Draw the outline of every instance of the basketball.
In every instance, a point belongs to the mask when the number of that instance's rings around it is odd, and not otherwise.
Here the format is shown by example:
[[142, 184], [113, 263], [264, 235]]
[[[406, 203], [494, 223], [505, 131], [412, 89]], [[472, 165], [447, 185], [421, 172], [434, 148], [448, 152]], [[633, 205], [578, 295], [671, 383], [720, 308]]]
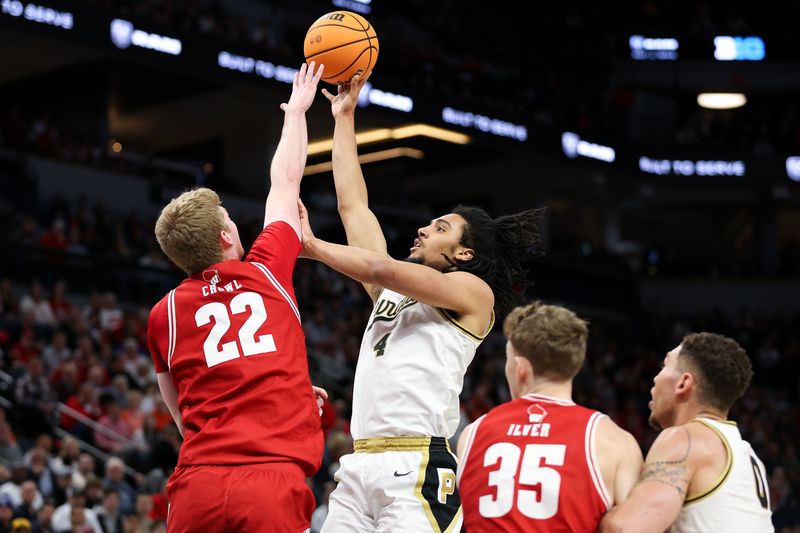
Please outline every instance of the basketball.
[[363, 16], [347, 11], [334, 11], [321, 17], [311, 25], [306, 35], [304, 46], [304, 53], [307, 64], [312, 60], [325, 66], [322, 80], [332, 84], [350, 81], [360, 70], [364, 75], [374, 68], [378, 56], [379, 48], [377, 36], [373, 26]]

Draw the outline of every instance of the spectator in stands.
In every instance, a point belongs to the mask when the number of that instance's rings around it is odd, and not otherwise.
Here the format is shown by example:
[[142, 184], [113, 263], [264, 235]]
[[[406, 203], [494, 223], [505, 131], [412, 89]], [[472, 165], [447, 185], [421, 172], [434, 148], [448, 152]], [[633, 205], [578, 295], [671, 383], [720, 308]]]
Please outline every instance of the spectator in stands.
[[83, 489], [89, 480], [97, 478], [96, 471], [96, 463], [94, 457], [87, 453], [81, 453], [78, 460], [77, 469], [73, 469], [72, 476], [72, 485], [81, 489]]
[[[76, 532], [85, 533], [103, 533], [94, 511], [85, 507], [86, 500], [84, 492], [80, 489], [74, 487], [67, 502], [55, 509], [53, 513], [51, 522], [54, 531], [70, 533]], [[78, 529], [74, 529], [76, 525]]]
[[11, 531], [11, 522], [13, 518], [14, 503], [8, 494], [0, 494], [0, 531]]
[[87, 508], [92, 509], [96, 506], [102, 504], [104, 497], [104, 491], [103, 482], [97, 478], [88, 480], [84, 488], [84, 492], [86, 500], [85, 504]]
[[[55, 482], [49, 465], [47, 452], [42, 447], [34, 447], [30, 452], [30, 458], [28, 466], [28, 478], [34, 481], [39, 490], [44, 497], [50, 496], [54, 490]], [[35, 517], [29, 516], [32, 520]]]
[[116, 295], [112, 292], [106, 292], [102, 298], [102, 304], [99, 313], [99, 322], [101, 330], [105, 333], [111, 335], [111, 338], [116, 338], [122, 330], [124, 315], [121, 309], [118, 307]]
[[17, 444], [10, 426], [5, 420], [0, 420], [0, 464], [10, 469], [15, 463], [16, 465], [23, 457]]
[[49, 380], [56, 398], [58, 401], [68, 403], [71, 397], [78, 393], [78, 384], [83, 381], [80, 376], [80, 369], [77, 360], [66, 360], [50, 374]]
[[56, 472], [54, 489], [52, 495], [49, 499], [53, 503], [54, 508], [61, 505], [67, 501], [69, 492], [73, 487], [73, 467], [67, 467]]
[[44, 364], [46, 373], [50, 374], [60, 365], [71, 356], [71, 351], [67, 345], [67, 336], [64, 331], [58, 330], [53, 335], [49, 344], [45, 346], [41, 353], [42, 360]]
[[61, 448], [57, 456], [52, 461], [52, 469], [55, 475], [59, 475], [64, 471], [77, 466], [78, 459], [81, 453], [79, 443], [74, 437], [68, 436], [61, 441]]
[[133, 383], [135, 387], [141, 390], [145, 390], [148, 386], [156, 383], [156, 375], [154, 367], [150, 360], [143, 357], [137, 357], [137, 359], [127, 363], [125, 368], [126, 374]]
[[51, 461], [52, 461], [53, 440], [51, 436], [45, 432], [37, 436], [35, 443], [24, 455], [23, 462], [30, 468], [31, 464], [31, 460], [36, 451], [41, 450], [44, 455], [45, 461], [48, 467], [52, 467]]
[[55, 508], [54, 502], [51, 500], [45, 500], [44, 504], [37, 514], [37, 528], [36, 533], [55, 533], [52, 523], [52, 518]]
[[108, 391], [123, 410], [127, 408], [128, 398], [128, 394], [130, 390], [129, 381], [125, 375], [117, 374], [111, 379], [111, 386]]
[[96, 505], [93, 509], [97, 516], [104, 533], [122, 533], [123, 529], [122, 516], [119, 503], [119, 495], [115, 489], [107, 489], [101, 505]]
[[45, 417], [51, 410], [52, 391], [44, 372], [44, 366], [40, 357], [31, 357], [27, 363], [27, 372], [17, 380], [15, 391], [15, 398], [19, 412], [20, 422], [19, 427], [23, 435], [30, 438], [49, 431], [49, 423]]
[[11, 479], [0, 486], [0, 495], [5, 495], [9, 496], [14, 508], [22, 502], [21, 488], [27, 477], [27, 470], [24, 464], [20, 462], [12, 466], [11, 471]]
[[43, 499], [37, 488], [36, 484], [33, 481], [27, 480], [21, 484], [21, 502], [14, 508], [14, 517], [23, 517], [35, 521], [39, 510], [43, 504]]
[[44, 297], [42, 285], [37, 281], [35, 281], [30, 284], [29, 292], [22, 297], [20, 301], [20, 312], [22, 316], [31, 315], [35, 326], [53, 327], [57, 324], [57, 320], [49, 301]]
[[81, 508], [77, 506], [70, 507], [70, 526], [68, 530], [65, 530], [65, 533], [97, 533], [94, 527], [87, 518], [87, 512], [91, 512], [90, 510]]
[[121, 418], [121, 407], [117, 401], [111, 393], [102, 393], [100, 400], [101, 410], [106, 413], [97, 421], [100, 425], [119, 435], [123, 439], [113, 438], [100, 430], [95, 429], [94, 436], [94, 440], [96, 445], [103, 450], [110, 453], [121, 453], [126, 449], [127, 441], [131, 439], [132, 431], [129, 424]]
[[154, 523], [153, 517], [151, 515], [153, 508], [153, 499], [151, 495], [147, 494], [139, 494], [136, 499], [135, 510], [135, 514], [139, 520], [140, 528], [144, 531], [150, 531]]
[[40, 353], [40, 347], [36, 337], [36, 333], [33, 328], [26, 325], [23, 329], [19, 339], [11, 348], [9, 352], [12, 368], [19, 368], [26, 363], [32, 358], [38, 357]]
[[57, 323], [62, 324], [67, 322], [71, 317], [75, 310], [73, 305], [69, 301], [66, 296], [66, 282], [59, 280], [54, 284], [49, 303]]
[[[97, 420], [100, 416], [101, 412], [101, 408], [99, 400], [99, 392], [92, 383], [82, 383], [77, 394], [71, 396], [66, 400], [65, 405], [84, 417], [93, 420]], [[90, 428], [81, 420], [72, 413], [67, 412], [62, 415], [60, 427], [84, 440], [88, 440], [91, 435]]]
[[127, 392], [127, 397], [126, 406], [122, 411], [120, 418], [129, 425], [131, 432], [131, 438], [138, 449], [143, 451], [147, 449], [147, 443], [143, 432], [145, 416], [141, 409], [142, 395], [141, 391], [133, 389]]
[[123, 460], [117, 457], [110, 457], [107, 461], [105, 467], [105, 476], [103, 480], [103, 487], [107, 490], [115, 490], [119, 496], [119, 500], [120, 509], [123, 514], [127, 514], [133, 511], [136, 504], [137, 491], [125, 480], [125, 464]]

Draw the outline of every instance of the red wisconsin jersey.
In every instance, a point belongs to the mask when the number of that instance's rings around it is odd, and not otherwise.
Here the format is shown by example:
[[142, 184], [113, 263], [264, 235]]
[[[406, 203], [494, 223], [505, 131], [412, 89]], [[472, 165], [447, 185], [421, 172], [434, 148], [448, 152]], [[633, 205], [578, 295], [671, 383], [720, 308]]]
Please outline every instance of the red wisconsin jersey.
[[184, 427], [184, 441], [179, 454], [179, 465], [230, 465], [290, 461], [298, 463], [309, 476], [317, 471], [321, 463], [323, 442], [317, 405], [309, 378], [304, 335], [292, 286], [292, 273], [301, 244], [294, 230], [283, 221], [271, 224], [259, 235], [245, 261], [229, 260], [215, 264], [187, 278], [153, 307], [149, 320], [148, 333], [149, 347], [157, 372], [170, 372], [178, 393], [178, 404]]
[[468, 434], [457, 478], [464, 514], [464, 525], [466, 533], [502, 532], [583, 532], [596, 531], [602, 516], [611, 506], [595, 455], [595, 436], [598, 420], [606, 415], [563, 400], [530, 394], [494, 408], [475, 422]]

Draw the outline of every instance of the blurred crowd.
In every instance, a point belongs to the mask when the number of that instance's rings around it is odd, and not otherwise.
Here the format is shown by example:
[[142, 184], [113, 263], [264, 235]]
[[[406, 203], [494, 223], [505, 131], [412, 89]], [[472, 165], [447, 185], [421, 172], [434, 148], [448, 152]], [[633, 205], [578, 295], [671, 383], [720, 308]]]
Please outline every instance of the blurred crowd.
[[[30, 521], [35, 531], [162, 531], [165, 515], [164, 484], [176, 462], [181, 439], [156, 387], [154, 370], [144, 343], [150, 302], [135, 298], [120, 302], [112, 291], [75, 291], [62, 280], [24, 283], [6, 278], [0, 281], [0, 400], [3, 406], [0, 416], [0, 529], [18, 517]], [[588, 359], [575, 384], [574, 400], [603, 411], [636, 436], [645, 451], [656, 434], [646, 424], [649, 389], [664, 356], [689, 331], [709, 330], [732, 336], [745, 346], [753, 361], [756, 380], [731, 415], [767, 466], [776, 524], [780, 527], [800, 526], [800, 405], [798, 401], [800, 365], [800, 317], [755, 315], [744, 311], [734, 317], [715, 312], [691, 317], [671, 316], [652, 310], [622, 323], [592, 317]], [[360, 342], [371, 302], [359, 285], [317, 263], [299, 261], [295, 273], [295, 289], [304, 320], [312, 382], [326, 387], [331, 394], [321, 418], [327, 444], [322, 469], [309, 481], [319, 504], [315, 517], [315, 529], [323, 518], [339, 458], [353, 449], [349, 426], [353, 378]], [[468, 373], [462, 396], [462, 426], [509, 398], [504, 378], [504, 340], [498, 329], [481, 345]]]

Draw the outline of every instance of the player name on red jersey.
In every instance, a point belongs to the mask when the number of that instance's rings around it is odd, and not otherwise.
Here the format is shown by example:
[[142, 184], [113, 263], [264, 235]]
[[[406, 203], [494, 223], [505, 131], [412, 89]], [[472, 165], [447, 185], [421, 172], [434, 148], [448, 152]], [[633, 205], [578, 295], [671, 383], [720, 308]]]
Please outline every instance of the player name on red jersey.
[[550, 423], [519, 424], [515, 424], [511, 423], [509, 427], [507, 435], [512, 436], [549, 437], [550, 431]]
[[203, 296], [209, 296], [219, 292], [233, 292], [242, 288], [243, 287], [238, 280], [234, 280], [222, 286], [215, 285], [215, 284], [203, 286], [202, 291]]

